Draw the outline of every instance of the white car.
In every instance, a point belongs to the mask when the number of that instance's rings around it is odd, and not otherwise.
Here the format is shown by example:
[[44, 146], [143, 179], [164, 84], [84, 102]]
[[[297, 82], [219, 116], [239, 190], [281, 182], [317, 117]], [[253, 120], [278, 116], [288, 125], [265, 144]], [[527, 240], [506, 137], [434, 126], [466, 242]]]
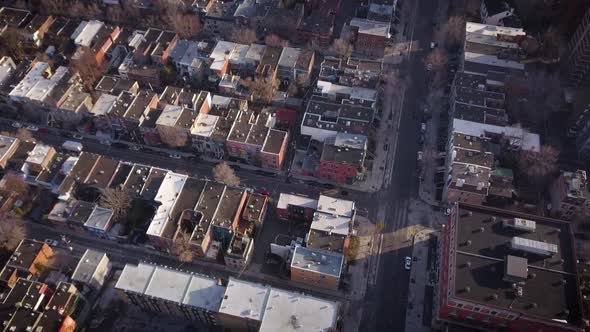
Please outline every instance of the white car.
[[50, 246], [55, 247], [57, 247], [59, 243], [57, 240], [49, 239], [45, 239], [44, 242]]
[[427, 65], [427, 69], [428, 71], [432, 71], [433, 67], [432, 63], [428, 63]]
[[411, 257], [407, 256], [406, 256], [404, 260], [404, 266], [405, 270], [409, 271], [410, 270], [411, 270], [412, 261]]
[[140, 151], [141, 149], [141, 147], [137, 145], [132, 145], [130, 148], [131, 150], [136, 151]]
[[181, 155], [177, 154], [170, 154], [169, 157], [175, 159], [180, 159], [182, 158]]
[[100, 143], [101, 144], [109, 146], [111, 145], [111, 142], [108, 140], [101, 140]]
[[21, 128], [24, 126], [19, 122], [14, 122], [13, 124], [12, 122], [12, 127], [17, 128]]
[[426, 130], [426, 123], [422, 122], [421, 125], [420, 129], [423, 134]]
[[430, 43], [430, 48], [433, 49], [438, 46], [438, 43], [433, 41]]
[[74, 139], [81, 140], [83, 139], [83, 136], [79, 134], [75, 134], [72, 136]]
[[40, 129], [38, 127], [33, 125], [30, 125], [25, 128], [30, 131], [36, 132]]
[[417, 160], [420, 161], [421, 161], [423, 157], [423, 153], [422, 151], [418, 151], [417, 156]]

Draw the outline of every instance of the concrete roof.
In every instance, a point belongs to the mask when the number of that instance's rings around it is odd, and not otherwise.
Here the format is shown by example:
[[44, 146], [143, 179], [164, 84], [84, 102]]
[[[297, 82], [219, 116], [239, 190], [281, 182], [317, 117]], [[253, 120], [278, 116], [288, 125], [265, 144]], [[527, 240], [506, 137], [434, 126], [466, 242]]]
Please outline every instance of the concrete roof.
[[323, 250], [313, 249], [299, 246], [296, 247], [291, 260], [291, 269], [296, 268], [311, 271], [322, 274], [337, 277], [339, 278], [341, 274], [344, 261], [344, 256], [339, 253], [328, 252]]
[[301, 52], [301, 50], [297, 48], [287, 47], [283, 47], [282, 52], [279, 59], [278, 65], [282, 67], [293, 68], [295, 67], [298, 58]]
[[355, 206], [355, 202], [353, 201], [335, 198], [323, 195], [320, 195], [317, 206], [318, 211], [330, 214], [334, 214], [340, 216], [352, 217], [354, 212]]
[[90, 112], [91, 113], [96, 116], [105, 115], [109, 113], [112, 108], [114, 103], [117, 101], [118, 97], [110, 94], [102, 93], [94, 105]]
[[45, 159], [53, 148], [53, 147], [48, 145], [42, 144], [36, 144], [32, 151], [30, 151], [26, 160], [24, 160], [28, 163], [37, 164], [42, 164]]
[[[104, 27], [104, 23], [100, 21], [93, 20], [86, 23], [83, 28], [81, 32], [75, 37], [74, 42], [76, 45], [81, 46], [90, 47], [93, 39], [100, 30]], [[86, 22], [82, 22], [82, 24]]]
[[321, 231], [327, 233], [336, 234], [346, 236], [349, 234], [351, 226], [351, 218], [344, 216], [337, 216], [327, 213], [315, 212], [312, 223], [309, 229]]
[[306, 197], [293, 194], [280, 193], [279, 199], [277, 203], [277, 209], [286, 209], [289, 205], [298, 206], [306, 208], [316, 209], [318, 205], [318, 200], [316, 199]]
[[219, 311], [219, 312], [224, 314], [258, 321], [262, 320], [264, 311], [266, 306], [271, 289], [269, 286], [237, 279], [230, 277]]
[[358, 18], [354, 17], [351, 21], [349, 26], [358, 27], [358, 31], [360, 34], [364, 34], [383, 37], [387, 38], [389, 34], [389, 29], [390, 27], [388, 22], [382, 22], [365, 19]]
[[191, 129], [191, 134], [196, 136], [211, 137], [215, 129], [217, 123], [219, 119], [219, 116], [203, 113], [199, 113]]
[[155, 200], [161, 204], [158, 208], [145, 234], [156, 236], [161, 236], [169, 219], [170, 213], [171, 213], [177, 198], [181, 191], [188, 177], [187, 176], [169, 171], [166, 175], [160, 186], [156, 195]]
[[148, 264], [140, 263], [137, 266], [129, 264], [126, 264], [116, 284], [116, 288], [121, 290], [133, 292], [143, 294], [147, 287], [156, 268], [156, 266]]
[[223, 297], [225, 291], [225, 287], [218, 285], [216, 280], [208, 277], [193, 275], [191, 279], [182, 302], [183, 304], [197, 307], [205, 309], [209, 311], [216, 312], [219, 310]]
[[259, 332], [274, 332], [279, 331], [283, 332], [314, 331], [321, 331], [325, 332], [333, 330], [336, 326], [339, 308], [339, 303], [310, 296], [299, 293], [276, 289], [272, 288], [269, 295]]
[[524, 150], [536, 151], [540, 151], [540, 135], [528, 132], [524, 129], [519, 127], [504, 127], [488, 124], [486, 124], [457, 119], [452, 120], [453, 131], [462, 133], [473, 136], [483, 136], [487, 133], [503, 134], [509, 138], [515, 144], [520, 144]]
[[111, 221], [113, 216], [113, 211], [110, 209], [104, 208], [97, 206], [95, 206], [92, 212], [87, 220], [84, 225], [85, 226], [91, 228], [107, 231], [107, 227]]
[[109, 260], [106, 253], [90, 249], [87, 249], [84, 254], [79, 261], [72, 275], [72, 280], [83, 282], [88, 284], [92, 279], [98, 267], [104, 260]]

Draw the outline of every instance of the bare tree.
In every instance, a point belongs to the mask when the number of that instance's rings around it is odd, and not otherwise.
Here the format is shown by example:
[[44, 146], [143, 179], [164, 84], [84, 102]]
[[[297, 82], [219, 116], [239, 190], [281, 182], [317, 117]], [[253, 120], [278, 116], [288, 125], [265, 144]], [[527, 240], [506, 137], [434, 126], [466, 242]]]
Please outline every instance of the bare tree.
[[331, 51], [337, 55], [342, 58], [348, 58], [352, 54], [353, 48], [353, 47], [349, 41], [345, 39], [335, 39], [330, 49]]
[[258, 40], [257, 34], [255, 30], [248, 28], [235, 28], [232, 32], [231, 39], [233, 42], [248, 45], [252, 44], [257, 42]]
[[225, 161], [216, 165], [213, 170], [213, 174], [215, 181], [226, 184], [226, 185], [235, 187], [240, 185], [240, 179], [236, 176], [234, 171]]
[[195, 255], [195, 251], [190, 243], [190, 234], [186, 232], [182, 231], [174, 238], [173, 249], [173, 253], [177, 256], [179, 261], [183, 263], [191, 263], [193, 260]]
[[462, 16], [458, 16], [456, 15], [449, 18], [443, 25], [441, 29], [444, 35], [445, 44], [449, 47], [454, 47], [459, 46], [463, 42], [465, 34], [465, 18]]
[[16, 133], [15, 137], [22, 141], [31, 142], [35, 143], [36, 141], [36, 139], [35, 139], [30, 131], [24, 128], [19, 128]]
[[289, 43], [285, 40], [275, 34], [270, 34], [265, 37], [265, 43], [267, 46], [276, 47], [287, 47]]
[[539, 152], [524, 150], [519, 153], [517, 161], [519, 172], [523, 175], [534, 180], [540, 180], [558, 170], [558, 165], [559, 151], [550, 146], [543, 146]]
[[170, 147], [174, 148], [183, 147], [187, 144], [188, 140], [188, 136], [186, 132], [182, 129], [177, 127], [163, 126], [158, 126], [157, 128], [160, 138], [164, 144]]
[[196, 37], [203, 29], [203, 25], [200, 18], [193, 13], [179, 9], [168, 9], [168, 15], [167, 20], [170, 27], [182, 38], [190, 39]]
[[79, 75], [85, 88], [89, 91], [92, 91], [96, 81], [102, 76], [104, 69], [102, 65], [98, 64], [94, 55], [91, 49], [87, 47], [84, 47], [78, 50], [77, 58], [72, 60], [72, 67]]
[[113, 218], [118, 222], [123, 222], [131, 206], [132, 201], [130, 193], [126, 190], [117, 188], [109, 188], [101, 195], [100, 200], [100, 205], [105, 208], [111, 209], [113, 212]]
[[4, 52], [12, 58], [17, 63], [24, 59], [25, 55], [24, 45], [22, 36], [18, 30], [9, 26], [0, 36], [0, 50]]
[[440, 72], [444, 71], [448, 63], [448, 55], [446, 51], [440, 48], [436, 48], [429, 53], [426, 57], [424, 61], [428, 70], [431, 71]]
[[261, 77], [254, 80], [250, 78], [241, 81], [241, 84], [249, 90], [251, 94], [251, 98], [253, 102], [264, 104], [271, 104], [275, 92], [278, 87], [279, 82], [276, 78], [268, 77]]
[[22, 240], [27, 236], [27, 232], [23, 224], [23, 222], [17, 219], [3, 217], [0, 220], [0, 248], [10, 251], [14, 251]]
[[22, 199], [26, 198], [29, 194], [29, 185], [25, 181], [22, 175], [15, 173], [7, 173], [3, 179], [3, 184], [2, 189], [8, 194], [13, 197], [17, 199]]

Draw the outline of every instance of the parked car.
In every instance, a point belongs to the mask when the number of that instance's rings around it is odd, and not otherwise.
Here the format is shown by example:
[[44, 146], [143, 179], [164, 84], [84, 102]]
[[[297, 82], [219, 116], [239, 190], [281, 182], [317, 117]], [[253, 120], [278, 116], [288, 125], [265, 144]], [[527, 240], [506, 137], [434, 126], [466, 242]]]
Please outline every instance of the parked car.
[[116, 147], [114, 148], [119, 148], [124, 149], [128, 147], [128, 145], [124, 143], [118, 142], [114, 142], [110, 144], [112, 145], [110, 146]]
[[438, 46], [438, 43], [433, 41], [430, 43], [430, 48], [433, 49]]
[[420, 130], [423, 134], [426, 130], [426, 123], [422, 122], [420, 128]]
[[107, 146], [111, 146], [111, 144], [110, 140], [100, 140], [100, 144], [107, 145]]
[[255, 192], [258, 194], [267, 196], [271, 196], [271, 193], [267, 190], [264, 188], [260, 189]]
[[177, 154], [169, 154], [169, 157], [175, 159], [180, 159], [182, 158], [181, 155]]
[[404, 260], [404, 266], [405, 270], [409, 271], [410, 270], [411, 270], [412, 261], [411, 257], [407, 256], [406, 256]]
[[140, 151], [141, 149], [141, 147], [137, 145], [131, 145], [130, 148], [131, 150], [136, 151]]
[[73, 133], [72, 138], [80, 140], [84, 139], [83, 138], [83, 136], [79, 134], [74, 134]]
[[336, 187], [332, 184], [328, 183], [324, 183], [323, 185], [322, 183], [322, 187], [326, 189], [333, 189]]
[[388, 147], [388, 145], [386, 144], [383, 145], [383, 150], [386, 151], [387, 151]]
[[27, 130], [35, 132], [39, 131], [39, 127], [38, 127], [34, 125], [30, 125], [26, 127]]
[[12, 127], [17, 128], [21, 128], [23, 127], [22, 123], [18, 122], [13, 122], [12, 125]]
[[44, 242], [50, 246], [55, 247], [59, 245], [59, 242], [57, 240], [49, 239], [45, 239]]
[[421, 161], [423, 157], [423, 153], [422, 151], [418, 151], [417, 156], [417, 160], [420, 161]]
[[267, 176], [272, 177], [276, 177], [277, 174], [273, 172], [271, 172], [260, 170], [256, 170], [255, 173], [259, 175]]

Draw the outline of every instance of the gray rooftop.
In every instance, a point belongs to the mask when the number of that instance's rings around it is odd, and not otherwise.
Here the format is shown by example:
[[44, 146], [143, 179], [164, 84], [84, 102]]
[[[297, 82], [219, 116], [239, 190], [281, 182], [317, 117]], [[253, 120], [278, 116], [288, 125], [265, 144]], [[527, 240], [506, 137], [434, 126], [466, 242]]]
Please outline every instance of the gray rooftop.
[[291, 263], [291, 268], [296, 268], [310, 271], [339, 278], [341, 273], [344, 260], [344, 256], [341, 254], [333, 253], [320, 250], [306, 248], [299, 246], [294, 251]]
[[238, 317], [261, 321], [271, 289], [269, 286], [264, 285], [241, 280], [233, 278], [230, 278], [220, 307], [219, 312], [225, 314]]
[[87, 249], [84, 254], [79, 261], [77, 266], [72, 275], [72, 280], [73, 280], [89, 284], [93, 278], [96, 271], [99, 266], [105, 259], [108, 260], [106, 253], [90, 249]]

